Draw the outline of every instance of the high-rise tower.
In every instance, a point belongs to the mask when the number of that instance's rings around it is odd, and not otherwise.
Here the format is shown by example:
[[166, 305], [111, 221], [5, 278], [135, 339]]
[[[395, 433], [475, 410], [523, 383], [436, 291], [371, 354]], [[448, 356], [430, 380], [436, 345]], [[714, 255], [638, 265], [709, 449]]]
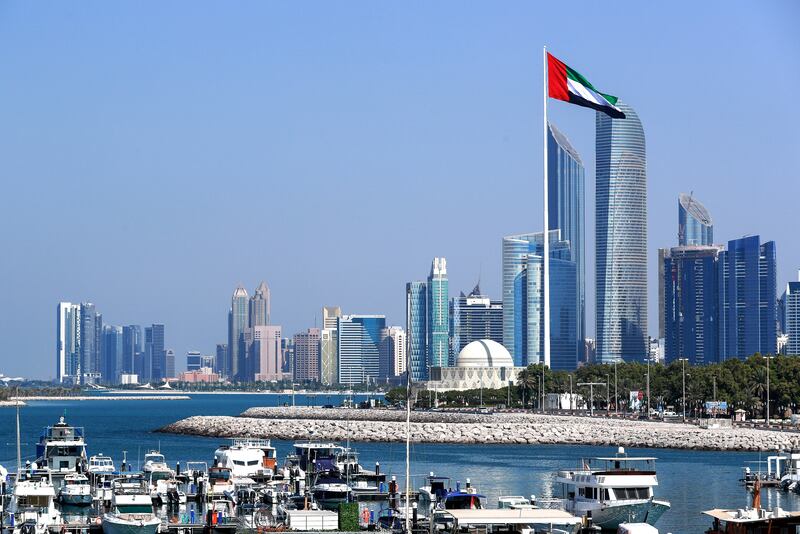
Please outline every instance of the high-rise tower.
[[224, 370], [224, 374], [230, 379], [240, 379], [240, 369], [244, 371], [246, 357], [243, 336], [244, 331], [248, 326], [249, 317], [248, 296], [247, 291], [240, 285], [235, 290], [232, 296], [228, 320], [228, 343], [227, 364]]
[[67, 302], [60, 302], [57, 307], [57, 319], [56, 376], [58, 381], [62, 383], [69, 382], [78, 382], [80, 373], [80, 346], [81, 318], [80, 305]]
[[617, 105], [626, 115], [626, 119], [613, 119], [603, 113], [596, 112], [596, 306], [597, 362], [604, 363], [619, 360], [644, 360], [648, 354], [647, 317], [647, 258], [646, 157], [644, 132], [636, 112], [628, 105], [618, 101]]
[[249, 302], [249, 327], [270, 325], [271, 316], [270, 290], [266, 283], [262, 281], [255, 291]]
[[691, 194], [681, 193], [678, 200], [678, 218], [679, 228], [678, 230], [679, 246], [695, 245], [710, 246], [713, 244], [713, 224], [711, 216], [707, 209], [696, 199]]
[[449, 291], [446, 264], [446, 258], [434, 258], [432, 263], [427, 285], [428, 339], [428, 355], [427, 359], [429, 367], [448, 367], [449, 355]]

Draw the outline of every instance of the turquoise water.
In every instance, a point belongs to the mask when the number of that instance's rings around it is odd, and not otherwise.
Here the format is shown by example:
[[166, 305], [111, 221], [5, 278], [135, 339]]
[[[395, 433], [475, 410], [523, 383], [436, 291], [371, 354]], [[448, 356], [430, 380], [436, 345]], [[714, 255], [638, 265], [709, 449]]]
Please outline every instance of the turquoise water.
[[[292, 400], [289, 395], [220, 394], [216, 395], [194, 395], [186, 401], [59, 401], [33, 402], [21, 410], [22, 455], [32, 460], [36, 443], [43, 427], [55, 423], [65, 412], [69, 424], [84, 427], [90, 454], [104, 453], [112, 456], [119, 467], [123, 450], [128, 450], [128, 461], [134, 466], [147, 449], [160, 448], [170, 462], [205, 461], [210, 464], [220, 439], [159, 434], [151, 431], [161, 426], [191, 415], [237, 415], [251, 406], [276, 406]], [[424, 445], [412, 445], [412, 475], [416, 486], [421, 485], [423, 477], [430, 471], [464, 482], [468, 476], [493, 507], [499, 495], [549, 496], [554, 471], [574, 467], [580, 458], [607, 455], [615, 452], [612, 448], [557, 445]], [[710, 523], [700, 512], [715, 507], [744, 507], [749, 503], [748, 494], [738, 483], [743, 465], [760, 459], [758, 453], [731, 453], [661, 449], [639, 449], [629, 451], [658, 457], [659, 485], [657, 496], [672, 502], [672, 509], [665, 514], [657, 525], [662, 533], [702, 532]], [[397, 474], [400, 481], [404, 472], [405, 445], [401, 443], [358, 443], [362, 464], [369, 466], [380, 460], [382, 471]], [[16, 462], [14, 408], [0, 408], [0, 464], [13, 468]], [[763, 491], [762, 500], [766, 507], [779, 506], [789, 510], [800, 509], [800, 497], [771, 489]], [[296, 405], [339, 403], [341, 399], [335, 396], [319, 395], [312, 397], [296, 395]], [[280, 458], [290, 451], [291, 442], [274, 441]]]

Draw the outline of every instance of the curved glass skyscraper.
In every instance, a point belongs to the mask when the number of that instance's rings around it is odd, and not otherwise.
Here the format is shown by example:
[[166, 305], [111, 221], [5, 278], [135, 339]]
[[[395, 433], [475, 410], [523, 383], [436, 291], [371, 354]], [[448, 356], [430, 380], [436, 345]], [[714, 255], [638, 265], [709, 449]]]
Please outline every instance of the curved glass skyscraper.
[[681, 193], [679, 196], [678, 208], [679, 230], [679, 246], [695, 245], [710, 246], [713, 244], [713, 225], [710, 213], [702, 204], [691, 195]]
[[616, 104], [626, 115], [626, 119], [613, 119], [600, 112], [596, 113], [596, 304], [597, 362], [608, 362], [620, 359], [629, 360], [644, 360], [648, 354], [647, 329], [647, 250], [646, 165], [645, 138], [641, 123], [634, 109], [620, 101]]

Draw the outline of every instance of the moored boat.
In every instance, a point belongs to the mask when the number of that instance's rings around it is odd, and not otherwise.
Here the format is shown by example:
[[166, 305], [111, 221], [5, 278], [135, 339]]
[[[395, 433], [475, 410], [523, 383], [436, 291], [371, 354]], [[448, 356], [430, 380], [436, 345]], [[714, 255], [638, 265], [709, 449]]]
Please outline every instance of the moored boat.
[[65, 475], [61, 488], [58, 494], [58, 499], [61, 504], [76, 506], [86, 506], [91, 505], [93, 501], [92, 490], [88, 477], [79, 473], [73, 473]]
[[620, 524], [641, 522], [654, 525], [664, 512], [670, 508], [669, 502], [654, 499], [654, 489], [658, 484], [655, 468], [656, 457], [629, 457], [621, 446], [614, 457], [603, 457], [584, 460], [580, 468], [569, 471], [559, 471], [555, 479], [555, 486], [563, 500], [566, 511], [591, 520], [592, 524], [604, 530], [616, 530]]

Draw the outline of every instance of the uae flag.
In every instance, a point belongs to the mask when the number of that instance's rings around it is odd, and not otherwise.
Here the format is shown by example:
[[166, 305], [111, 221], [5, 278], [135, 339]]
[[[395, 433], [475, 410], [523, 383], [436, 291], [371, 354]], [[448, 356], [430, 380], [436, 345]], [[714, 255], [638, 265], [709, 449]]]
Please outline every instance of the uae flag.
[[551, 54], [547, 52], [548, 74], [548, 91], [549, 97], [597, 110], [617, 119], [624, 119], [625, 115], [616, 105], [618, 97], [602, 93], [596, 90], [589, 81], [576, 71], [563, 63]]

